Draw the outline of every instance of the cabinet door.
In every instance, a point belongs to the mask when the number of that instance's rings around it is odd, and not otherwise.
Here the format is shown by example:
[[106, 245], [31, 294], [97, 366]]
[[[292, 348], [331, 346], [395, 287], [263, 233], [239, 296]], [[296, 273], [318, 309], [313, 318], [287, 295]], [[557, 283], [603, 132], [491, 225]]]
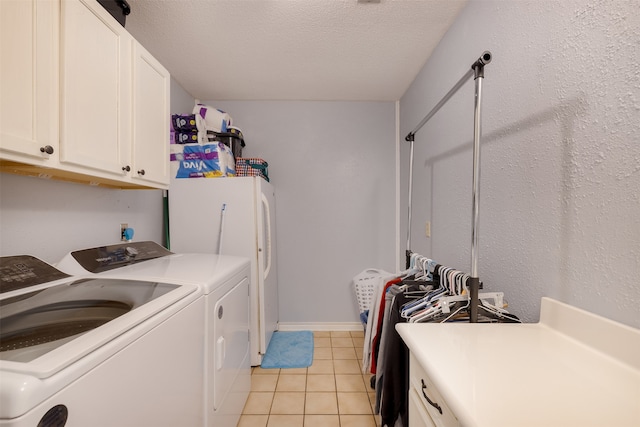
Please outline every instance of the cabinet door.
[[34, 164], [46, 164], [52, 150], [57, 157], [58, 139], [58, 72], [58, 52], [57, 48], [58, 14], [56, 3], [49, 0], [0, 0], [0, 94], [0, 158]]
[[167, 70], [138, 43], [134, 41], [133, 52], [133, 145], [132, 153], [133, 159], [132, 178], [148, 181], [159, 184], [168, 185], [169, 181], [169, 142], [170, 110], [169, 104], [170, 90], [170, 76]]
[[122, 178], [126, 177], [130, 154], [131, 54], [132, 37], [94, 0], [61, 0], [61, 120], [60, 163], [101, 171]]

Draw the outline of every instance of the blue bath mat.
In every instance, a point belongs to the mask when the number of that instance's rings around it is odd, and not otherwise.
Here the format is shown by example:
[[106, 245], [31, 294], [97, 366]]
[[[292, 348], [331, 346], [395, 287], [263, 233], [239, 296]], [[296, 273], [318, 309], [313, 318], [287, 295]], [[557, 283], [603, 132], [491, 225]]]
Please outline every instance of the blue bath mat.
[[314, 346], [313, 333], [310, 331], [276, 331], [272, 336], [271, 340], [268, 346], [267, 351], [262, 360], [261, 367], [266, 369], [273, 368], [303, 368], [312, 365]]

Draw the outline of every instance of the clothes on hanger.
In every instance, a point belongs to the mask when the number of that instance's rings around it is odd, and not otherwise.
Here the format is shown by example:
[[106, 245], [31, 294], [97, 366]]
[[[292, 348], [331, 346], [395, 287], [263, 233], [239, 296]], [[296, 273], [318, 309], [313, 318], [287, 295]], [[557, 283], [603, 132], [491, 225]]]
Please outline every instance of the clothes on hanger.
[[[376, 320], [375, 324], [367, 323], [371, 328], [370, 342], [374, 345], [368, 349], [368, 363], [363, 359], [363, 372], [370, 370], [375, 376], [374, 384], [376, 392], [375, 413], [381, 415], [383, 426], [401, 426], [408, 427], [408, 349], [395, 329], [396, 323], [413, 322], [440, 322], [469, 321], [470, 309], [469, 275], [461, 271], [441, 265], [430, 259], [413, 254], [411, 258], [409, 271], [415, 275], [403, 275], [401, 280], [390, 280], [379, 289], [374, 308]], [[502, 292], [479, 292], [479, 322], [521, 322], [516, 316], [507, 312]]]
[[382, 330], [379, 345], [375, 383], [375, 387], [376, 396], [374, 413], [379, 415], [382, 392], [382, 385], [388, 357], [385, 350], [388, 346], [389, 335], [390, 331], [388, 326], [390, 321], [390, 316], [395, 296], [404, 291], [405, 286], [401, 285], [392, 285], [387, 291], [385, 295], [385, 309], [383, 317]]
[[377, 329], [373, 327], [377, 322], [382, 289], [387, 282], [399, 276], [382, 270], [374, 269], [367, 269], [355, 276], [353, 280], [361, 310], [365, 308], [368, 310], [365, 327], [365, 335], [363, 345], [362, 368], [363, 372], [367, 372], [370, 368], [371, 357], [373, 345], [373, 341], [377, 333]]
[[386, 304], [386, 300], [385, 296], [388, 290], [391, 286], [401, 282], [402, 278], [396, 278], [386, 283], [382, 292], [380, 299], [379, 307], [378, 312], [376, 329], [376, 333], [373, 339], [371, 353], [371, 358], [370, 373], [376, 374], [377, 362], [380, 345], [380, 339], [382, 332], [382, 328], [385, 308]]
[[382, 381], [377, 385], [381, 390], [380, 406], [379, 410], [383, 426], [393, 426], [399, 418], [403, 426], [408, 427], [408, 396], [409, 374], [409, 351], [403, 340], [395, 329], [395, 325], [399, 323], [405, 323], [406, 319], [400, 315], [400, 308], [413, 297], [400, 292], [394, 296], [388, 322], [383, 326], [386, 330], [384, 347], [380, 349], [384, 354]]

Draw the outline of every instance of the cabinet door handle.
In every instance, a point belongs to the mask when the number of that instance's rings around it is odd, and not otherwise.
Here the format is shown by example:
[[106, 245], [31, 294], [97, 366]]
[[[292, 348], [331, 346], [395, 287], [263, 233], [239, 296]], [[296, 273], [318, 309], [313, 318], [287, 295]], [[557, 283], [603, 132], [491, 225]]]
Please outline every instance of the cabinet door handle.
[[129, 172], [131, 169], [129, 165], [125, 165], [127, 166], [122, 167], [122, 170], [126, 172]]
[[423, 379], [421, 379], [422, 387], [422, 393], [428, 403], [438, 410], [440, 414], [442, 414], [442, 410], [440, 406], [436, 403], [431, 400], [430, 399], [425, 392], [425, 391], [427, 388], [427, 387]]
[[40, 147], [40, 151], [43, 153], [49, 154], [50, 155], [54, 153], [54, 149], [52, 146], [48, 145], [47, 145], [43, 147]]
[[145, 171], [146, 170], [142, 169], [138, 171], [138, 174], [141, 175], [145, 175]]

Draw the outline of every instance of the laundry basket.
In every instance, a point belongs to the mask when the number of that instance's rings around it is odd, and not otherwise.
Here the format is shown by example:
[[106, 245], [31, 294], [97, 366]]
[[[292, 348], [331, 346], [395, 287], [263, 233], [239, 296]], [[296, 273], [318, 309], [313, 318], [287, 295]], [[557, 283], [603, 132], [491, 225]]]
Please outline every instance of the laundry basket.
[[374, 301], [376, 293], [378, 289], [380, 281], [379, 280], [381, 276], [384, 276], [390, 274], [382, 270], [374, 269], [366, 269], [353, 278], [353, 284], [359, 311], [360, 320], [365, 328], [366, 327], [369, 311]]

